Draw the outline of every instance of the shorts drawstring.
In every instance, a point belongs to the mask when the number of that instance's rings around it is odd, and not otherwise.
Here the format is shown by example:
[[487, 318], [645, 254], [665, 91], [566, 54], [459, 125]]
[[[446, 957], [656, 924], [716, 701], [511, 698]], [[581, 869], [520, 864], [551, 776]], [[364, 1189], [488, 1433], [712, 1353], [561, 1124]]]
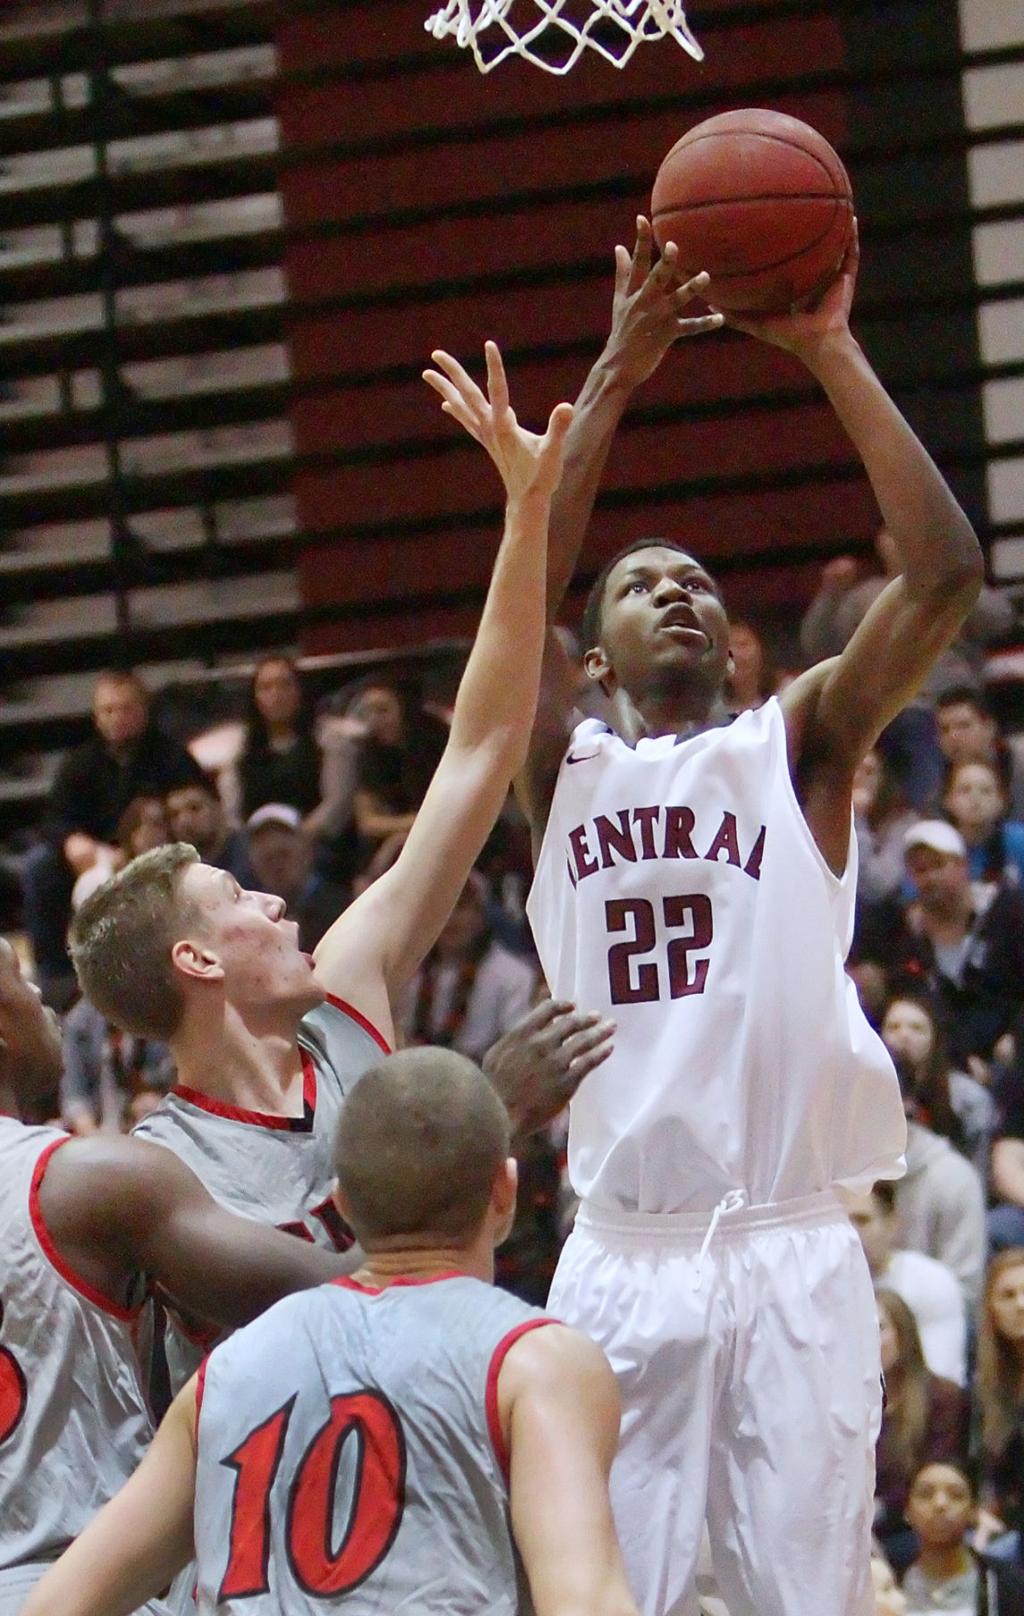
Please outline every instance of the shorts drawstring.
[[695, 1262], [693, 1280], [693, 1286], [695, 1290], [699, 1288], [702, 1281], [704, 1260], [715, 1232], [722, 1217], [738, 1210], [745, 1205], [745, 1195], [741, 1189], [732, 1189], [718, 1202], [713, 1211]]

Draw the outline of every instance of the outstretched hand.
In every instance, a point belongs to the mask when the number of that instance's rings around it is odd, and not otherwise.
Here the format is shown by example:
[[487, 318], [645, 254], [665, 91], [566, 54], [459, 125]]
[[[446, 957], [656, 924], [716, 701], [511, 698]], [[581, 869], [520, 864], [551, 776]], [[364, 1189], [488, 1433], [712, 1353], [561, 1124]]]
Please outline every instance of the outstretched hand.
[[573, 417], [573, 405], [566, 403], [556, 405], [542, 437], [520, 426], [509, 402], [507, 381], [499, 349], [492, 340], [486, 343], [487, 389], [486, 395], [454, 357], [440, 349], [430, 355], [440, 370], [425, 370], [422, 377], [442, 398], [442, 409], [460, 423], [487, 451], [501, 475], [510, 504], [532, 494], [550, 498], [560, 479], [566, 434]]
[[736, 329], [794, 354], [810, 365], [825, 339], [848, 333], [850, 316], [859, 264], [859, 248], [857, 222], [854, 218], [851, 237], [838, 274], [819, 298], [810, 307], [796, 307], [784, 314], [761, 317], [726, 314], [726, 323]]
[[725, 320], [720, 312], [692, 317], [683, 316], [687, 305], [704, 294], [710, 280], [705, 271], [690, 277], [680, 270], [676, 245], [669, 242], [652, 269], [653, 235], [649, 221], [641, 215], [637, 220], [637, 237], [632, 255], [622, 244], [615, 248], [615, 285], [611, 331], [604, 355], [614, 367], [617, 377], [632, 388], [649, 378], [675, 341], [720, 328]]
[[578, 1011], [570, 1002], [545, 999], [498, 1040], [483, 1057], [483, 1069], [508, 1110], [516, 1137], [521, 1139], [552, 1121], [567, 1105], [585, 1077], [610, 1056], [616, 1024], [596, 1013]]

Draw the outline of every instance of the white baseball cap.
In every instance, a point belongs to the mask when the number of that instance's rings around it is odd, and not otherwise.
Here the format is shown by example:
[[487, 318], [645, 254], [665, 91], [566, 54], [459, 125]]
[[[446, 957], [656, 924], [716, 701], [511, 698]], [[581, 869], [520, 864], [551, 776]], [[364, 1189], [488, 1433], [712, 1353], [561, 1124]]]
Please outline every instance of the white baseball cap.
[[301, 815], [292, 805], [279, 803], [267, 803], [258, 808], [246, 821], [246, 827], [249, 833], [269, 824], [282, 825], [293, 831], [299, 830], [301, 825]]
[[947, 856], [967, 858], [967, 846], [960, 832], [948, 821], [938, 819], [920, 820], [906, 830], [903, 840], [903, 848], [905, 853], [916, 847], [925, 847]]

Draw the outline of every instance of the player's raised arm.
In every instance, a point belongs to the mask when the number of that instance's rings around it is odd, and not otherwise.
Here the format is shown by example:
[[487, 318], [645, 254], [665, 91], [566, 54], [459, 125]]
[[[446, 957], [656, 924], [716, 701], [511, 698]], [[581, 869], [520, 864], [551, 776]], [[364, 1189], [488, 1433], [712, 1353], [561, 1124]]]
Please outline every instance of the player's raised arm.
[[138, 1469], [116, 1496], [110, 1500], [31, 1591], [21, 1610], [21, 1616], [128, 1616], [162, 1591], [193, 1555], [193, 1511], [195, 1491], [196, 1382], [193, 1377], [176, 1397]]
[[[782, 698], [789, 728], [791, 763], [817, 838], [832, 866], [842, 868], [848, 839], [849, 787], [854, 768], [878, 735], [920, 687], [933, 662], [956, 637], [976, 599], [983, 580], [983, 557], [972, 527], [938, 468], [884, 389], [850, 331], [848, 322], [859, 261], [855, 235], [841, 273], [815, 309], [757, 321], [729, 321], [740, 329], [796, 354], [819, 381], [864, 465], [900, 561], [901, 571], [877, 598], [842, 653], [796, 681]], [[834, 822], [832, 832], [813, 821], [815, 802], [824, 792], [823, 817]]]
[[[720, 313], [687, 318], [685, 309], [706, 288], [707, 276], [682, 277], [671, 243], [652, 269], [653, 237], [649, 221], [640, 216], [632, 255], [622, 244], [616, 247], [612, 321], [609, 336], [575, 403], [573, 422], [567, 437], [562, 478], [552, 501], [548, 573], [548, 615], [553, 622], [577, 564], [612, 441], [634, 390], [653, 374], [668, 351], [679, 339], [718, 329], [724, 322]], [[555, 777], [564, 752], [572, 709], [573, 684], [564, 651], [554, 634], [548, 640], [535, 728], [527, 763], [517, 783], [517, 793], [537, 836], [545, 821]]]
[[354, 1266], [359, 1255], [350, 1251], [342, 1257], [253, 1220], [229, 1213], [212, 1198], [192, 1172], [169, 1150], [131, 1138], [98, 1134], [87, 1140], [73, 1140], [54, 1153], [40, 1188], [41, 1212], [51, 1239], [77, 1272], [108, 1295], [112, 1275], [143, 1272], [154, 1278], [177, 1301], [203, 1317], [227, 1324], [244, 1324], [285, 1295], [332, 1279]]
[[448, 744], [398, 860], [334, 924], [316, 950], [317, 976], [328, 991], [336, 991], [388, 1034], [392, 1025], [390, 998], [409, 979], [438, 936], [497, 817], [513, 777], [525, 757], [537, 699], [544, 634], [548, 523], [552, 492], [560, 477], [563, 445], [572, 414], [570, 404], [557, 405], [542, 437], [522, 429], [510, 407], [504, 370], [496, 344], [487, 343], [488, 391], [482, 391], [457, 361], [442, 352], [432, 356], [439, 368], [424, 375], [443, 400], [442, 407], [485, 447], [502, 476], [507, 496], [505, 527], [478, 632], [459, 688]]
[[592, 1341], [563, 1327], [552, 1326], [525, 1334], [508, 1352], [498, 1378], [498, 1408], [509, 1452], [511, 1517], [514, 1538], [521, 1554], [537, 1616], [637, 1616], [637, 1607], [628, 1586], [609, 1501], [608, 1476], [619, 1438], [620, 1404], [614, 1377], [605, 1356]]

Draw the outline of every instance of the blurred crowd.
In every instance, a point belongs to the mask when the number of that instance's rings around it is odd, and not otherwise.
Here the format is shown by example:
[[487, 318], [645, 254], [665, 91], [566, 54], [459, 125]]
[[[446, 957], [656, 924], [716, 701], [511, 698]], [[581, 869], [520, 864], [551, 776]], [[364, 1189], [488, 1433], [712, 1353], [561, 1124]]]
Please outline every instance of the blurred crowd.
[[[1004, 1592], [1024, 1570], [1024, 735], [1004, 733], [985, 695], [984, 648], [1014, 627], [1007, 599], [985, 589], [960, 641], [942, 657], [927, 688], [888, 726], [854, 780], [854, 827], [858, 850], [858, 911], [848, 970], [865, 1011], [894, 1056], [908, 1120], [907, 1174], [849, 1203], [876, 1288], [886, 1396], [877, 1467], [875, 1571], [879, 1612], [1020, 1610]], [[70, 915], [88, 892], [131, 857], [166, 840], [185, 840], [244, 884], [282, 896], [309, 952], [352, 898], [392, 863], [409, 832], [446, 739], [446, 715], [413, 699], [401, 683], [373, 675], [312, 710], [294, 663], [274, 653], [255, 666], [237, 746], [213, 774], [156, 725], [145, 685], [131, 672], [106, 672], [96, 679], [92, 736], [66, 756], [56, 776], [41, 837], [22, 862], [24, 925], [38, 982], [64, 1018], [63, 1122], [76, 1133], [132, 1126], [175, 1080], [166, 1048], [116, 1031], [78, 993], [64, 942]], [[451, 1046], [477, 1059], [520, 1022], [543, 991], [523, 911], [531, 868], [526, 828], [511, 799], [440, 939], [406, 995], [400, 1018], [403, 1041]], [[502, 1256], [501, 1279], [531, 1301], [542, 1301], [573, 1209], [564, 1182], [563, 1125], [530, 1145], [516, 1230]], [[805, 664], [842, 650], [895, 564], [883, 529], [877, 543], [880, 570], [868, 577], [847, 557], [830, 562], [799, 629]], [[799, 669], [781, 670], [755, 626], [737, 620], [732, 630], [731, 712], [759, 705]]]

